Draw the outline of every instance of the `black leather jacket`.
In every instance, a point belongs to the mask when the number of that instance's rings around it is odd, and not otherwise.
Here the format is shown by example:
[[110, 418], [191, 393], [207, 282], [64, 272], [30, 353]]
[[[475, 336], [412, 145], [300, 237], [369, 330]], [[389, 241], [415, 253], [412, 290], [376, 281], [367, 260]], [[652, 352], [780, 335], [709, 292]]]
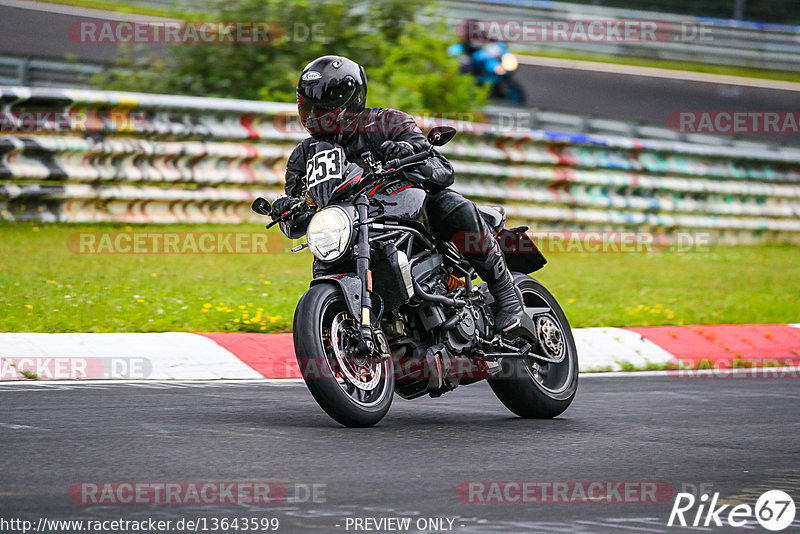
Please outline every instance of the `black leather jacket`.
[[[415, 153], [427, 150], [430, 146], [426, 138], [411, 116], [398, 110], [379, 108], [368, 108], [361, 112], [352, 116], [348, 126], [341, 127], [341, 132], [333, 134], [325, 141], [338, 144], [343, 148], [348, 162], [363, 166], [361, 155], [369, 150], [378, 158], [382, 157], [380, 145], [387, 140], [408, 142], [413, 148]], [[306, 163], [316, 152], [317, 139], [310, 137], [303, 140], [292, 152], [287, 163], [285, 178], [285, 194], [295, 197], [300, 197], [304, 194], [306, 185]], [[439, 191], [451, 185], [455, 181], [452, 166], [444, 156], [436, 152], [436, 157], [428, 159], [427, 165], [430, 169], [430, 173], [413, 170], [405, 172], [405, 177], [433, 191]]]

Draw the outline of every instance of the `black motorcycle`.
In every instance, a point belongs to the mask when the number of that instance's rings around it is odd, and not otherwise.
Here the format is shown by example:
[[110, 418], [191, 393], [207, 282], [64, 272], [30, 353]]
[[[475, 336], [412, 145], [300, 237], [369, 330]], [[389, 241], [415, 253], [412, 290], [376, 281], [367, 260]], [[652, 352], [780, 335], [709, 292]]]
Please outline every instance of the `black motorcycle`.
[[[369, 153], [362, 155], [367, 172], [357, 165], [346, 165], [341, 146], [316, 154], [308, 164], [306, 198], [266, 227], [281, 223], [285, 234], [291, 235], [290, 223], [301, 214], [310, 218], [305, 233], [307, 243], [292, 250], [308, 247], [315, 257], [314, 280], [299, 302], [294, 316], [293, 337], [297, 360], [307, 386], [318, 404], [336, 421], [346, 426], [364, 427], [376, 424], [389, 410], [394, 392], [406, 400], [426, 395], [437, 397], [460, 386], [486, 379], [502, 404], [522, 418], [551, 418], [559, 415], [572, 403], [578, 384], [578, 358], [570, 326], [558, 302], [543, 285], [528, 275], [547, 262], [525, 233], [527, 227], [505, 229], [505, 215], [501, 207], [480, 206], [480, 212], [506, 251], [506, 260], [523, 297], [526, 312], [532, 317], [536, 336], [505, 340], [495, 329], [492, 310], [493, 298], [484, 284], [472, 284], [477, 276], [455, 244], [435, 241], [428, 229], [425, 190], [402, 176], [404, 170], [423, 164], [438, 147], [450, 141], [457, 131], [450, 127], [436, 127], [429, 132], [430, 151], [383, 163]], [[253, 204], [253, 211], [268, 216], [271, 205], [260, 197]]]

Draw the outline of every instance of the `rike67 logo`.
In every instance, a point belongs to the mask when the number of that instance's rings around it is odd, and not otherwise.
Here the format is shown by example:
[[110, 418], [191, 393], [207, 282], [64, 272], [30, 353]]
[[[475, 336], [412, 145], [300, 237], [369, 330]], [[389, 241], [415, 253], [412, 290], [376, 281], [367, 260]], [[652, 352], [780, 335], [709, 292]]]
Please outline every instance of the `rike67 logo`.
[[796, 511], [794, 501], [786, 492], [778, 490], [770, 490], [762, 494], [758, 499], [754, 507], [748, 504], [740, 504], [733, 506], [728, 504], [718, 505], [719, 493], [714, 493], [709, 503], [709, 494], [703, 494], [697, 499], [692, 493], [678, 493], [675, 500], [667, 525], [671, 526], [710, 527], [716, 526], [747, 527], [753, 518], [765, 529], [772, 531], [782, 531], [793, 523]]

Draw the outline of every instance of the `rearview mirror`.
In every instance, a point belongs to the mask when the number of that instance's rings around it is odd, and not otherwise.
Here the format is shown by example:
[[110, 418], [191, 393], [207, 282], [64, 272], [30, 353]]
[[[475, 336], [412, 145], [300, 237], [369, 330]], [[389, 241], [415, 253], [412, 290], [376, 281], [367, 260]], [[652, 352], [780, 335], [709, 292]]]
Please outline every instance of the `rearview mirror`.
[[442, 146], [446, 144], [454, 137], [457, 132], [455, 128], [448, 126], [438, 126], [431, 129], [427, 137], [430, 144], [434, 146]]
[[251, 208], [254, 212], [263, 215], [270, 215], [271, 209], [270, 203], [265, 199], [261, 197], [257, 197], [253, 202]]

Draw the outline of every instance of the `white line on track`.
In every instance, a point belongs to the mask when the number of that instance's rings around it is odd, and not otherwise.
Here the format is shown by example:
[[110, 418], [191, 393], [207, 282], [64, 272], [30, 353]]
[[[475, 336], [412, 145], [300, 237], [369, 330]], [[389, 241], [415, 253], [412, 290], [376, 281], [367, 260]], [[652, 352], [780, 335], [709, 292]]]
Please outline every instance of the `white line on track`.
[[687, 71], [599, 62], [522, 55], [518, 55], [519, 63], [527, 65], [560, 68], [636, 76], [640, 76], [709, 83], [743, 86], [777, 90], [800, 91], [800, 83], [777, 80], [765, 79]]
[[762, 373], [766, 375], [765, 379], [773, 378], [768, 375], [777, 375], [789, 373], [796, 375], [800, 378], [800, 366], [786, 366], [784, 367], [755, 367], [728, 369], [672, 370], [630, 371], [596, 372], [598, 373], [580, 373], [580, 379], [596, 377], [597, 378], [643, 377], [663, 377], [667, 376], [676, 378], [714, 377], [745, 376], [751, 376], [755, 373]]
[[40, 428], [33, 426], [19, 424], [5, 423], [0, 422], [0, 428], [7, 428], [13, 430], [44, 430]]

